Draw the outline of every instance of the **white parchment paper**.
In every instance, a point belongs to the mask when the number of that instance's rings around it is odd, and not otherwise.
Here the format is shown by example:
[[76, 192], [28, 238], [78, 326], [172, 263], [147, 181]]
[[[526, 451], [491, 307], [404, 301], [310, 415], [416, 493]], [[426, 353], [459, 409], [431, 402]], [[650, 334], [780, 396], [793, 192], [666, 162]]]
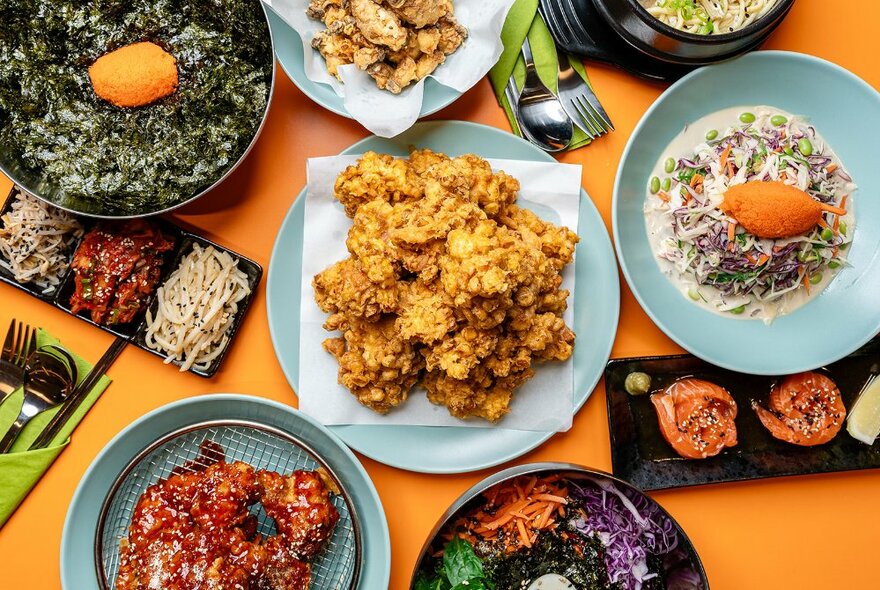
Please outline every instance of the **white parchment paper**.
[[[303, 43], [304, 69], [307, 76], [313, 82], [332, 86], [336, 93], [344, 99], [344, 106], [352, 117], [373, 133], [382, 137], [393, 137], [410, 128], [417, 120], [422, 109], [424, 90], [424, 80], [409, 87], [398, 95], [379, 89], [369, 75], [352, 64], [339, 69], [344, 84], [329, 74], [322, 55], [311, 47], [311, 42], [317, 32], [325, 28], [322, 22], [306, 17], [307, 0], [263, 0], [298, 33]], [[454, 0], [455, 14], [458, 21], [468, 29], [469, 36], [462, 46], [445, 61], [431, 76], [439, 83], [463, 93], [475, 85], [498, 60], [503, 50], [500, 32], [507, 14], [515, 0]]]
[[[321, 326], [328, 316], [315, 304], [312, 278], [330, 265], [349, 256], [344, 242], [352, 222], [333, 196], [334, 182], [339, 173], [358, 160], [356, 156], [325, 157], [308, 160], [308, 189], [305, 206], [302, 291], [301, 295], [299, 409], [327, 425], [356, 424], [379, 424], [484, 427], [551, 432], [568, 430], [571, 426], [573, 407], [572, 398], [573, 388], [572, 361], [535, 363], [535, 377], [516, 390], [509, 414], [493, 427], [481, 419], [464, 421], [450, 416], [446, 407], [431, 404], [420, 387], [414, 388], [406, 401], [387, 415], [380, 415], [359, 404], [354, 396], [337, 382], [338, 366], [336, 359], [322, 348], [322, 341], [339, 334], [325, 331]], [[503, 170], [518, 179], [522, 186], [518, 204], [533, 211], [543, 219], [577, 230], [582, 167], [574, 165], [489, 159], [494, 170]], [[572, 262], [563, 272], [563, 287], [572, 293], [563, 319], [572, 326], [575, 276], [575, 266]]]

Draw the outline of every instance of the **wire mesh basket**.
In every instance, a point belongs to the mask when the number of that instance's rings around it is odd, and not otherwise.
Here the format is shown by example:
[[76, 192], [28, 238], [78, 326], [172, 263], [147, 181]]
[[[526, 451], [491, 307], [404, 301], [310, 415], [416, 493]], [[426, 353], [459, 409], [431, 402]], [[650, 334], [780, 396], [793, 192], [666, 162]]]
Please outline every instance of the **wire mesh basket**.
[[[361, 530], [351, 498], [332, 469], [305, 443], [291, 434], [270, 426], [243, 420], [224, 420], [199, 423], [169, 433], [147, 447], [128, 463], [113, 483], [103, 503], [99, 516], [95, 542], [95, 559], [100, 586], [105, 590], [113, 589], [119, 566], [120, 541], [127, 536], [133, 511], [139, 499], [148, 487], [184, 469], [203, 468], [217, 461], [201, 453], [207, 444], [211, 448], [221, 447], [227, 462], [241, 461], [257, 468], [287, 474], [297, 470], [312, 470], [323, 468], [340, 490], [331, 500], [341, 516], [326, 547], [312, 563], [311, 587], [323, 590], [351, 590], [357, 586], [361, 560]], [[258, 519], [258, 533], [265, 537], [276, 534], [274, 522], [258, 503], [250, 510]]]

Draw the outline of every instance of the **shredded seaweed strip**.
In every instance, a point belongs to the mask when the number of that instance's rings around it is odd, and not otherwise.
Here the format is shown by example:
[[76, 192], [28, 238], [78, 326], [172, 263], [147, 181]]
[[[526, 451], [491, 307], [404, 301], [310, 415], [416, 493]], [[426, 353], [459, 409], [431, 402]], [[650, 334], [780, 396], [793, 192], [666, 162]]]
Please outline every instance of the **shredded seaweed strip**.
[[[273, 63], [268, 27], [258, 0], [61, 0], [49, 3], [38, 0], [7, 0], [0, 4], [0, 147], [0, 158], [24, 178], [37, 178], [41, 187], [56, 186], [55, 204], [86, 212], [116, 215], [147, 213], [174, 206], [217, 181], [242, 155], [258, 129], [269, 98]], [[181, 83], [176, 93], [154, 104], [134, 109], [120, 109], [94, 96], [87, 69], [100, 55], [137, 41], [153, 41], [176, 57]]]

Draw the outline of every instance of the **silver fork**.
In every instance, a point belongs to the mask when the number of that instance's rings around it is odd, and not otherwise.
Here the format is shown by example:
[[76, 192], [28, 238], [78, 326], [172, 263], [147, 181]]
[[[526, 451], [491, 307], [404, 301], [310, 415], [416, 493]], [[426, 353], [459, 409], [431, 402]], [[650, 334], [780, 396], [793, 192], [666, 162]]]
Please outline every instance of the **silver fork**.
[[595, 94], [589, 86], [571, 65], [566, 54], [558, 50], [559, 71], [558, 86], [558, 95], [566, 112], [578, 128], [591, 138], [595, 139], [615, 129], [613, 124]]
[[36, 331], [28, 325], [13, 319], [8, 330], [0, 355], [0, 405], [11, 394], [23, 385], [25, 369], [27, 359], [36, 348]]

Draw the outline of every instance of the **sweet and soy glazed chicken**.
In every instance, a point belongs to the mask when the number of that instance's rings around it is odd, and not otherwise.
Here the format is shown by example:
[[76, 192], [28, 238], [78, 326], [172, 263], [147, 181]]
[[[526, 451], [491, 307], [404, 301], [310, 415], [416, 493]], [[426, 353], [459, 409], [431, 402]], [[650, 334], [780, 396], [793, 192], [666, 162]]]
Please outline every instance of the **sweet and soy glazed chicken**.
[[323, 22], [328, 27], [313, 38], [312, 45], [325, 59], [329, 73], [340, 79], [339, 67], [353, 64], [373, 77], [380, 88], [397, 94], [410, 85], [429, 75], [460, 47], [467, 36], [467, 30], [456, 21], [451, 0], [311, 0], [307, 12], [309, 17]]
[[[135, 507], [128, 536], [121, 544], [119, 572], [115, 584], [117, 590], [304, 590], [309, 588], [311, 572], [309, 563], [324, 546], [340, 517], [330, 499], [330, 489], [316, 472], [297, 471], [288, 476], [268, 471], [258, 471], [243, 462], [228, 463], [221, 461], [203, 470], [180, 473], [147, 488]], [[276, 520], [278, 534], [268, 538], [257, 536], [257, 521], [248, 508], [260, 501], [269, 515]]]

